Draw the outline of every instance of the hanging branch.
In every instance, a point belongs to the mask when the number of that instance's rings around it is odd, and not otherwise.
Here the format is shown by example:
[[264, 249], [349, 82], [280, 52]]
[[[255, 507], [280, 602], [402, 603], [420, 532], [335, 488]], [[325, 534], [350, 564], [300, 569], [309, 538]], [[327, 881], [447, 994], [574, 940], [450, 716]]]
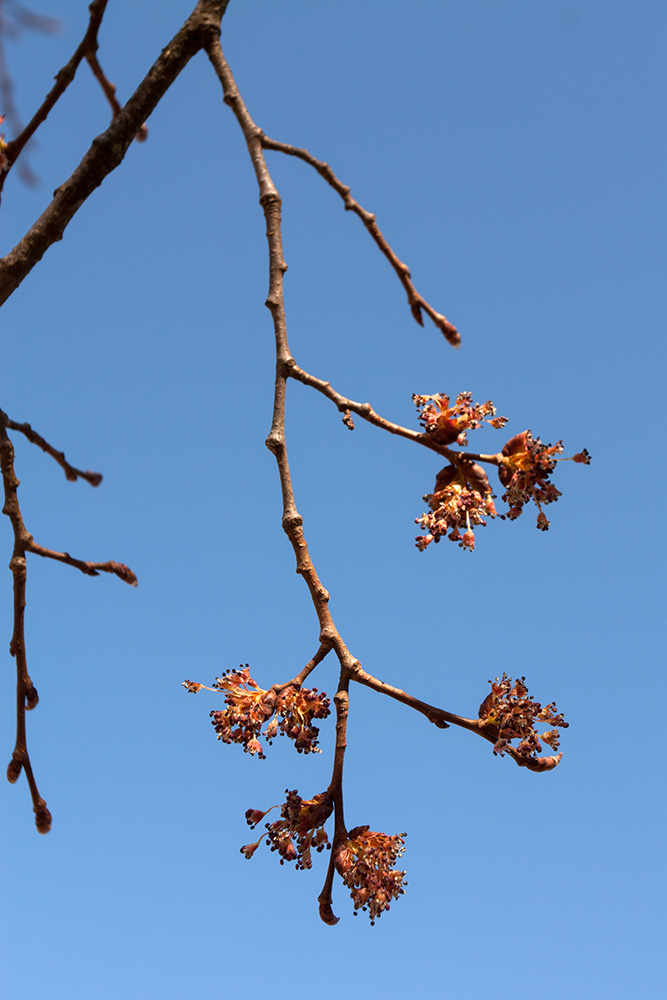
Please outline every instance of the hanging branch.
[[[434, 707], [369, 675], [349, 650], [334, 623], [329, 608], [329, 596], [312, 563], [292, 487], [285, 433], [286, 381], [291, 377], [323, 393], [344, 413], [344, 422], [352, 429], [352, 412], [380, 428], [425, 446], [447, 458], [466, 480], [474, 481], [477, 497], [490, 490], [484, 473], [470, 461], [472, 456], [447, 447], [455, 441], [465, 444], [465, 432], [486, 421], [499, 428], [506, 418], [496, 418], [492, 403], [474, 404], [470, 394], [460, 394], [452, 407], [447, 397], [414, 397], [425, 431], [415, 432], [382, 418], [367, 404], [359, 404], [338, 394], [328, 382], [313, 377], [298, 366], [289, 348], [282, 282], [287, 266], [283, 257], [281, 226], [281, 199], [269, 172], [262, 150], [270, 148], [293, 152], [292, 148], [268, 141], [253, 120], [239, 92], [218, 40], [207, 46], [208, 55], [223, 88], [223, 99], [231, 108], [243, 132], [259, 188], [259, 200], [265, 216], [269, 256], [269, 291], [266, 303], [273, 320], [276, 360], [273, 418], [267, 444], [277, 461], [283, 500], [283, 526], [295, 554], [297, 571], [307, 583], [319, 623], [321, 643], [335, 650], [341, 669], [338, 693], [334, 699], [337, 715], [333, 778], [328, 790], [305, 801], [295, 791], [289, 792], [279, 820], [266, 824], [267, 833], [240, 850], [250, 859], [265, 837], [283, 861], [295, 860], [298, 868], [310, 868], [312, 845], [320, 849], [328, 842], [323, 826], [333, 809], [335, 813], [332, 853], [325, 883], [319, 898], [321, 918], [330, 925], [338, 922], [332, 910], [332, 885], [335, 871], [350, 889], [355, 908], [368, 909], [372, 922], [403, 892], [403, 873], [394, 868], [403, 850], [404, 834], [388, 836], [363, 826], [348, 832], [343, 819], [342, 772], [346, 743], [349, 681], [357, 681], [418, 711], [442, 730], [454, 724], [493, 742], [495, 753], [508, 753], [518, 765], [537, 771], [553, 769], [561, 757], [537, 758], [539, 740], [532, 726], [536, 718], [549, 718], [554, 725], [566, 724], [548, 708], [542, 716], [540, 704], [516, 694], [522, 681], [506, 691], [502, 722], [499, 695], [492, 711], [485, 702], [476, 721]], [[258, 701], [264, 703], [266, 696], [245, 671], [232, 673], [225, 687], [228, 710], [212, 714], [219, 736], [221, 726], [225, 742], [244, 742], [244, 749], [260, 753]], [[342, 187], [324, 165], [300, 151], [294, 154], [308, 160], [338, 189]], [[513, 460], [504, 454], [474, 457], [507, 469]], [[253, 829], [267, 813], [248, 809], [247, 820]], [[557, 746], [556, 730], [541, 736]], [[248, 701], [248, 692], [247, 684], [258, 690]], [[372, 218], [357, 206], [356, 210], [366, 221]], [[384, 253], [384, 242], [369, 225]], [[508, 742], [514, 738], [522, 739], [517, 749]], [[518, 714], [513, 703], [521, 701]], [[253, 730], [244, 729], [252, 720]], [[266, 735], [273, 733], [270, 722]], [[184, 682], [189, 691], [193, 682]]]
[[[190, 693], [207, 689], [223, 695], [225, 707], [210, 713], [216, 736], [224, 743], [239, 743], [248, 754], [264, 757], [260, 736], [270, 741], [279, 733], [289, 736], [299, 753], [319, 753], [317, 721], [330, 715], [330, 702], [324, 693], [303, 684], [329, 653], [334, 651], [341, 669], [335, 698], [336, 740], [330, 785], [309, 800], [289, 789], [278, 819], [268, 823], [257, 841], [240, 849], [248, 859], [265, 840], [283, 861], [295, 861], [298, 869], [311, 868], [313, 851], [332, 850], [320, 902], [320, 916], [328, 925], [337, 923], [332, 907], [333, 879], [337, 873], [351, 894], [355, 910], [367, 910], [373, 923], [404, 891], [404, 873], [395, 867], [403, 852], [405, 834], [386, 835], [363, 825], [347, 829], [343, 809], [343, 765], [346, 752], [350, 681], [355, 681], [410, 708], [442, 730], [454, 725], [492, 742], [494, 755], [509, 755], [517, 765], [537, 772], [554, 769], [562, 755], [538, 756], [543, 742], [558, 750], [559, 728], [567, 725], [553, 703], [543, 707], [529, 696], [523, 679], [495, 678], [475, 720], [440, 709], [370, 675], [347, 647], [330, 613], [329, 597], [310, 556], [291, 481], [285, 429], [286, 386], [290, 378], [322, 393], [343, 413], [344, 424], [353, 430], [353, 413], [382, 430], [423, 446], [449, 463], [437, 473], [434, 490], [423, 497], [430, 509], [415, 520], [428, 533], [415, 539], [420, 550], [446, 536], [472, 552], [475, 527], [496, 514], [491, 485], [479, 462], [495, 466], [510, 510], [501, 516], [516, 520], [527, 502], [537, 504], [537, 526], [545, 531], [549, 524], [542, 508], [561, 494], [549, 480], [563, 445], [544, 445], [527, 430], [513, 436], [496, 454], [480, 454], [452, 447], [467, 448], [467, 433], [487, 424], [497, 429], [506, 425], [491, 402], [475, 403], [470, 392], [413, 396], [422, 430], [409, 429], [380, 416], [369, 404], [352, 401], [296, 364], [289, 347], [283, 289], [285, 265], [281, 225], [282, 202], [264, 158], [266, 149], [295, 157], [311, 165], [342, 198], [346, 209], [358, 215], [403, 285], [413, 317], [423, 327], [425, 313], [454, 347], [461, 343], [457, 329], [415, 290], [408, 266], [401, 261], [378, 228], [375, 216], [362, 207], [328, 166], [305, 150], [269, 139], [251, 118], [219, 45], [220, 25], [228, 0], [201, 0], [123, 108], [99, 63], [97, 38], [107, 0], [93, 0], [85, 36], [28, 126], [11, 142], [0, 146], [0, 165], [6, 173], [71, 81], [81, 60], [85, 58], [112, 107], [113, 122], [93, 142], [71, 177], [57, 189], [50, 204], [14, 249], [0, 263], [0, 305], [9, 297], [54, 241], [61, 239], [70, 220], [92, 192], [122, 160], [133, 139], [145, 137], [145, 121], [190, 59], [201, 50], [205, 50], [244, 136], [255, 175], [266, 226], [269, 263], [269, 288], [266, 303], [272, 318], [275, 347], [275, 374], [272, 425], [265, 443], [276, 459], [282, 494], [282, 525], [295, 554], [296, 570], [308, 587], [317, 619], [319, 648], [311, 660], [290, 680], [261, 689], [247, 666], [225, 672], [210, 688], [190, 679], [182, 683]], [[59, 463], [68, 480], [85, 479], [92, 487], [100, 484], [102, 475], [76, 468], [27, 423], [16, 423], [0, 410], [0, 451], [5, 501], [3, 510], [13, 525], [14, 626], [10, 649], [17, 666], [17, 739], [7, 774], [12, 783], [25, 770], [39, 832], [48, 831], [52, 818], [37, 789], [27, 749], [25, 713], [37, 704], [37, 693], [27, 671], [24, 623], [27, 553], [64, 563], [91, 577], [106, 571], [136, 587], [136, 576], [124, 563], [85, 561], [36, 543], [24, 524], [18, 502], [13, 446], [6, 431], [17, 431]], [[249, 809], [245, 818], [253, 829], [276, 805], [265, 811]], [[334, 833], [330, 844], [324, 825], [334, 815]], [[586, 450], [571, 457], [577, 462], [589, 463]], [[553, 727], [538, 735], [537, 722]]]
[[26, 553], [32, 553], [71, 565], [87, 575], [95, 576], [102, 572], [111, 572], [130, 585], [137, 586], [137, 579], [131, 569], [123, 564], [113, 562], [99, 563], [87, 562], [73, 558], [69, 554], [47, 549], [36, 543], [24, 523], [18, 500], [19, 481], [14, 469], [14, 448], [6, 429], [12, 427], [22, 431], [29, 439], [55, 458], [61, 466], [72, 473], [67, 478], [84, 477], [95, 486], [102, 479], [95, 473], [82, 474], [65, 462], [63, 453], [57, 451], [27, 425], [17, 425], [0, 409], [0, 465], [2, 472], [4, 496], [3, 513], [11, 520], [14, 536], [14, 546], [10, 564], [13, 580], [14, 606], [14, 622], [9, 651], [16, 661], [17, 675], [17, 717], [15, 746], [7, 772], [7, 778], [12, 783], [17, 782], [22, 770], [26, 775], [32, 798], [36, 827], [40, 833], [47, 833], [51, 826], [51, 814], [38, 791], [27, 747], [25, 712], [36, 707], [39, 698], [28, 672], [25, 636], [25, 619], [27, 568]]

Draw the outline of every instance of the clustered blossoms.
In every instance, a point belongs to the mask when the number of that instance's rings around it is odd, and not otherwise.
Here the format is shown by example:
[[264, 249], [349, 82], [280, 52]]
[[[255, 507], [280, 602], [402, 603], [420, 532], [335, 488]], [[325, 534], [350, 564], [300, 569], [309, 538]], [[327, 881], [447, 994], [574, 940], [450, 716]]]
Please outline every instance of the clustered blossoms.
[[[542, 530], [548, 530], [549, 522], [541, 507], [556, 501], [561, 493], [549, 480], [549, 476], [555, 469], [558, 460], [555, 456], [563, 453], [562, 441], [552, 445], [544, 445], [527, 430], [510, 439], [502, 449], [503, 463], [498, 469], [499, 478], [506, 491], [502, 498], [510, 508], [506, 516], [512, 521], [521, 515], [524, 505], [532, 500], [538, 507], [537, 527]], [[586, 449], [571, 457], [574, 462], [590, 465], [590, 456]]]
[[[485, 471], [471, 459], [477, 457], [497, 464], [500, 482], [505, 489], [502, 499], [509, 504], [509, 511], [501, 517], [513, 520], [519, 517], [526, 503], [533, 501], [538, 507], [537, 527], [542, 530], [549, 529], [549, 522], [541, 507], [556, 501], [561, 493], [549, 480], [563, 449], [561, 441], [553, 445], [545, 445], [528, 430], [511, 438], [504, 446], [501, 454], [487, 457], [461, 455], [438, 473], [434, 491], [422, 497], [431, 509], [414, 520], [427, 533], [416, 537], [416, 545], [421, 552], [432, 542], [437, 542], [446, 535], [462, 548], [472, 551], [475, 546], [474, 526], [486, 526], [486, 517], [497, 517], [494, 497]], [[454, 404], [450, 407], [450, 398], [443, 394], [412, 396], [425, 432], [433, 442], [447, 450], [452, 443], [467, 446], [466, 431], [477, 429], [485, 421], [495, 428], [503, 428], [508, 418], [495, 416], [496, 410], [491, 401], [480, 404], [474, 403], [470, 392], [459, 393]], [[578, 463], [590, 464], [590, 456], [585, 449], [570, 459]]]
[[[520, 758], [533, 758], [542, 750], [541, 741], [557, 752], [559, 745], [558, 728], [568, 728], [562, 714], [556, 712], [555, 702], [543, 707], [529, 696], [524, 677], [514, 681], [504, 673], [501, 680], [490, 681], [492, 689], [480, 707], [479, 714], [483, 729], [496, 740], [492, 752], [502, 755], [509, 749], [513, 749]], [[550, 724], [552, 728], [538, 735], [535, 728], [535, 722]], [[513, 739], [521, 740], [515, 748], [510, 746]]]
[[[405, 871], [395, 871], [396, 860], [403, 855], [405, 834], [391, 836], [370, 830], [369, 826], [359, 826], [350, 831], [334, 848], [334, 865], [343, 882], [351, 891], [355, 914], [360, 909], [368, 912], [372, 923], [386, 910], [390, 909], [390, 902], [404, 893]], [[249, 860], [264, 840], [280, 855], [280, 863], [295, 861], [297, 870], [306, 870], [312, 868], [312, 850], [319, 852], [331, 848], [324, 826], [334, 810], [333, 794], [328, 790], [316, 795], [310, 800], [303, 800], [296, 790], [286, 790], [286, 800], [281, 806], [281, 819], [265, 823], [265, 830], [256, 842], [244, 846], [239, 850]], [[253, 830], [276, 805], [265, 811], [248, 809], [245, 815], [248, 824]]]
[[[455, 465], [448, 465], [437, 474], [434, 492], [422, 497], [432, 510], [418, 517], [415, 522], [428, 534], [416, 537], [416, 545], [422, 551], [433, 541], [437, 542], [448, 533], [450, 541], [459, 541], [459, 546], [472, 551], [475, 545], [473, 526], [486, 525], [485, 516], [495, 517], [497, 513], [487, 475], [480, 466], [470, 461], [462, 460]], [[464, 529], [463, 536], [459, 529]]]
[[[333, 796], [327, 791], [318, 794], [311, 800], [303, 800], [295, 790], [286, 790], [287, 798], [281, 807], [281, 819], [265, 824], [266, 830], [255, 843], [243, 846], [240, 850], [249, 860], [266, 836], [272, 851], [279, 852], [281, 865], [286, 861], [296, 861], [297, 870], [309, 869], [312, 865], [311, 851], [313, 847], [319, 853], [326, 847], [330, 847], [324, 825], [333, 811]], [[248, 809], [246, 813], [246, 821], [253, 830], [270, 810], [262, 811]]]
[[350, 889], [356, 915], [358, 910], [368, 911], [371, 923], [390, 907], [390, 903], [405, 892], [404, 885], [405, 871], [394, 870], [397, 860], [404, 852], [404, 842], [405, 834], [389, 835], [370, 830], [369, 826], [359, 826], [349, 832], [346, 839], [337, 844], [334, 853], [334, 864], [345, 885]]
[[422, 424], [426, 433], [438, 444], [446, 446], [455, 442], [462, 446], [467, 446], [466, 431], [478, 428], [482, 422], [487, 422], [495, 428], [503, 428], [507, 422], [507, 417], [495, 417], [496, 409], [490, 400], [480, 405], [472, 402], [472, 392], [463, 392], [458, 394], [454, 405], [450, 407], [450, 399], [446, 394], [424, 395], [413, 394], [412, 399], [419, 412], [419, 420]]
[[[321, 752], [317, 747], [320, 731], [313, 723], [313, 719], [325, 719], [330, 713], [330, 703], [324, 692], [290, 685], [278, 693], [272, 688], [264, 690], [250, 677], [248, 664], [243, 668], [227, 671], [208, 689], [224, 692], [227, 709], [220, 711], [211, 711], [210, 716], [219, 740], [227, 744], [240, 743], [246, 752], [265, 758], [259, 736], [263, 735], [270, 744], [279, 733], [292, 739], [298, 752]], [[201, 683], [185, 680], [182, 685], [191, 693], [197, 693], [205, 687]], [[265, 723], [269, 723], [262, 735], [261, 730]]]

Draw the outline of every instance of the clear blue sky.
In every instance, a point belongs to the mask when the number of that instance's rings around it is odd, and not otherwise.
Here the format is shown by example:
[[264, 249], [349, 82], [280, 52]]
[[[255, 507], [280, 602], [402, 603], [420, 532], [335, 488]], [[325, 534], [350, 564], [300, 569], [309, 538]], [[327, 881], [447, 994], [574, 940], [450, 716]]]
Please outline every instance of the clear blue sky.
[[[267, 135], [306, 147], [333, 165], [411, 268], [416, 285], [463, 333], [459, 352], [409, 316], [403, 291], [360, 223], [306, 165], [272, 154], [269, 161], [283, 198], [288, 322], [293, 353], [302, 366], [392, 419], [416, 427], [410, 394], [471, 390], [510, 418], [509, 434], [525, 430], [594, 455], [591, 467], [563, 465], [549, 533], [535, 531], [533, 514], [483, 529], [472, 556], [447, 543], [417, 553], [414, 523], [440, 464], [432, 454], [358, 422], [351, 435], [330, 403], [300, 385], [289, 385], [288, 435], [295, 488], [309, 543], [344, 639], [369, 671], [449, 710], [472, 716], [496, 674], [524, 675], [537, 699], [557, 702], [568, 718], [562, 765], [552, 774], [529, 774], [466, 732], [437, 730], [401, 706], [353, 687], [345, 787], [347, 820], [391, 833], [407, 831], [408, 892], [372, 929], [337, 883], [333, 930], [316, 917], [325, 863], [299, 874], [263, 850], [248, 863], [237, 850], [249, 839], [243, 812], [278, 802], [286, 786], [313, 795], [329, 783], [333, 723], [323, 726], [322, 756], [299, 757], [280, 740], [263, 762], [216, 742], [208, 717], [215, 696], [185, 694], [183, 677], [205, 682], [246, 661], [263, 686], [291, 677], [317, 649], [317, 623], [282, 530], [276, 469], [263, 443], [270, 424], [273, 364], [263, 220], [243, 141], [204, 56], [192, 62], [152, 117], [148, 143], [136, 144], [2, 311], [1, 406], [16, 420], [28, 420], [76, 464], [105, 473], [100, 489], [67, 482], [55, 464], [21, 439], [16, 442], [24, 519], [39, 542], [88, 559], [127, 561], [139, 575], [139, 589], [32, 558], [29, 567], [27, 655], [42, 701], [28, 720], [32, 761], [55, 822], [47, 838], [35, 834], [26, 782], [2, 788], [3, 977], [9, 998], [64, 1000], [198, 1000], [211, 994], [337, 997], [465, 996], [503, 1000], [547, 989], [567, 1000], [658, 996], [664, 986], [664, 794], [661, 623], [664, 617], [662, 420], [665, 350], [664, 58], [667, 8], [662, 0], [353, 2], [232, 0], [224, 24], [224, 47], [250, 110]], [[86, 67], [40, 133], [31, 161], [42, 182], [32, 191], [9, 179], [0, 212], [3, 255], [20, 238], [108, 120], [107, 106]], [[187, 15], [189, 0], [111, 1], [101, 36], [100, 60], [124, 100]], [[84, 33], [86, 3], [43, 1], [40, 9], [63, 19], [58, 38], [25, 37], [8, 47], [19, 105], [27, 119]], [[6, 653], [1, 705], [4, 755], [10, 759], [14, 725], [13, 663]], [[7, 643], [11, 633], [11, 577], [0, 573], [0, 624]], [[314, 683], [333, 694], [335, 665], [327, 660]], [[506, 437], [488, 429], [473, 443], [493, 451]], [[9, 561], [12, 532], [5, 522], [2, 564]]]

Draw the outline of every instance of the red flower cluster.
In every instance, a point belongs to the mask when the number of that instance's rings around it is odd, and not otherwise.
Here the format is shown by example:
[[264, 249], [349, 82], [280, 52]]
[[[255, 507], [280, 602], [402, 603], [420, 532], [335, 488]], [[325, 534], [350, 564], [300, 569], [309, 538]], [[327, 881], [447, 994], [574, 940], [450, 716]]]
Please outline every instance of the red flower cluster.
[[446, 394], [424, 395], [413, 394], [412, 398], [419, 412], [419, 419], [425, 430], [437, 444], [446, 446], [455, 442], [462, 446], [467, 444], [466, 430], [475, 430], [485, 421], [495, 428], [502, 428], [507, 422], [507, 417], [495, 417], [496, 410], [491, 401], [480, 404], [473, 403], [471, 392], [458, 393], [454, 406], [450, 406], [450, 399]]
[[[423, 497], [431, 509], [415, 521], [427, 533], [416, 537], [417, 547], [422, 551], [433, 541], [437, 542], [446, 535], [465, 549], [472, 551], [475, 546], [474, 526], [486, 524], [485, 518], [497, 515], [492, 491], [486, 474], [473, 458], [490, 461], [498, 465], [499, 478], [505, 490], [502, 499], [508, 503], [509, 511], [501, 517], [513, 520], [519, 517], [526, 503], [533, 500], [538, 508], [537, 527], [544, 531], [550, 526], [542, 507], [557, 500], [561, 494], [549, 479], [563, 450], [562, 443], [544, 445], [527, 430], [511, 438], [504, 446], [500, 455], [486, 456], [467, 456], [463, 454], [438, 474], [434, 492]], [[508, 418], [495, 416], [496, 410], [491, 401], [480, 404], [474, 403], [470, 392], [459, 393], [452, 407], [447, 395], [413, 395], [413, 400], [419, 412], [419, 419], [431, 440], [444, 448], [455, 442], [462, 446], [467, 445], [466, 431], [478, 428], [485, 421], [495, 428], [505, 427]], [[585, 449], [570, 459], [578, 463], [590, 464], [590, 456]]]
[[373, 831], [367, 826], [359, 826], [350, 831], [346, 839], [337, 845], [334, 852], [335, 867], [345, 884], [351, 891], [355, 914], [360, 909], [368, 912], [372, 924], [386, 910], [390, 909], [390, 903], [404, 893], [405, 871], [395, 871], [395, 864], [404, 851], [405, 834], [389, 835]]
[[[562, 714], [556, 712], [556, 704], [552, 703], [544, 707], [529, 696], [524, 677], [515, 681], [503, 674], [502, 679], [491, 682], [492, 690], [480, 707], [479, 716], [481, 727], [487, 734], [495, 739], [493, 754], [503, 754], [509, 749], [515, 751], [519, 758], [533, 758], [542, 750], [541, 741], [556, 751], [559, 746], [558, 728], [568, 728]], [[534, 727], [537, 721], [550, 724], [553, 728], [538, 735]], [[513, 739], [521, 741], [515, 748], [510, 745]]]
[[502, 451], [504, 462], [498, 471], [500, 480], [506, 491], [502, 499], [508, 503], [510, 509], [506, 515], [511, 521], [520, 516], [524, 505], [532, 500], [536, 503], [539, 510], [537, 525], [541, 530], [548, 530], [549, 522], [542, 510], [542, 506], [556, 501], [561, 493], [549, 480], [549, 476], [555, 469], [557, 460], [555, 456], [561, 454], [563, 450], [562, 442], [558, 442], [554, 445], [545, 445], [528, 430], [515, 436], [506, 443]]
[[[287, 798], [281, 807], [281, 819], [274, 822], [265, 824], [267, 832], [260, 837], [257, 842], [244, 846], [240, 850], [249, 860], [266, 836], [272, 851], [279, 851], [282, 865], [285, 861], [296, 861], [297, 870], [309, 869], [312, 865], [312, 848], [320, 852], [329, 844], [324, 825], [333, 811], [333, 797], [328, 791], [318, 794], [311, 800], [302, 800], [296, 790], [286, 790]], [[250, 827], [254, 828], [269, 811], [247, 810], [246, 819]]]
[[[427, 534], [416, 537], [417, 547], [422, 551], [433, 541], [437, 542], [449, 532], [449, 540], [460, 542], [458, 546], [473, 551], [475, 543], [473, 526], [486, 525], [485, 516], [495, 517], [497, 513], [487, 475], [481, 466], [466, 460], [462, 460], [455, 465], [447, 465], [437, 474], [434, 492], [423, 497], [431, 508], [431, 512], [423, 514], [415, 521]], [[463, 536], [459, 529], [464, 529]]]
[[[250, 677], [248, 665], [246, 667], [228, 671], [206, 690], [217, 690], [224, 693], [227, 707], [224, 711], [211, 711], [210, 716], [219, 740], [227, 744], [240, 743], [246, 752], [265, 758], [259, 736], [263, 735], [270, 744], [279, 733], [292, 739], [298, 752], [322, 752], [317, 748], [319, 729], [313, 725], [313, 719], [325, 719], [330, 713], [330, 703], [324, 692], [311, 689], [289, 686], [278, 693], [273, 689], [264, 690]], [[185, 680], [182, 685], [191, 693], [199, 693], [205, 685]], [[266, 729], [261, 733], [262, 726], [268, 722]]]

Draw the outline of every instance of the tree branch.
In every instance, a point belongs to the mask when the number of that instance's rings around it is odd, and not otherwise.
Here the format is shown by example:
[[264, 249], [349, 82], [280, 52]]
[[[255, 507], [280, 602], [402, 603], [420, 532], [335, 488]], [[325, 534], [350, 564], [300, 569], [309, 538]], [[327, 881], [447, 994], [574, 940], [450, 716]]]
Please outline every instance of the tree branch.
[[95, 51], [97, 47], [97, 35], [109, 0], [93, 0], [89, 7], [90, 17], [84, 37], [67, 64], [60, 69], [56, 75], [54, 85], [30, 121], [16, 137], [8, 143], [5, 152], [10, 165], [0, 179], [0, 192], [2, 189], [6, 176], [26, 145], [73, 80], [79, 64], [89, 51]]
[[74, 481], [80, 478], [84, 479], [92, 486], [97, 487], [103, 480], [102, 474], [88, 470], [83, 471], [74, 467], [67, 462], [64, 452], [59, 452], [52, 446], [27, 423], [18, 423], [12, 420], [0, 409], [0, 419], [3, 419], [7, 428], [21, 433], [32, 443], [36, 445], [52, 457], [64, 470], [66, 478], [70, 481]]
[[53, 243], [61, 239], [67, 226], [80, 207], [111, 171], [119, 165], [133, 140], [160, 100], [192, 57], [213, 39], [219, 36], [221, 20], [229, 0], [199, 0], [193, 12], [160, 55], [147, 75], [105, 132], [95, 138], [90, 148], [68, 180], [56, 189], [53, 200], [14, 249], [0, 261], [0, 305], [6, 301]]
[[437, 312], [416, 290], [411, 280], [411, 272], [407, 265], [400, 260], [384, 237], [377, 224], [375, 215], [364, 209], [351, 195], [349, 186], [342, 183], [334, 173], [328, 163], [317, 159], [305, 149], [273, 140], [261, 133], [260, 137], [263, 148], [280, 152], [300, 159], [312, 166], [342, 198], [346, 209], [357, 214], [382, 252], [387, 258], [394, 269], [407, 294], [408, 302], [413, 316], [420, 326], [424, 326], [422, 312], [426, 313], [452, 346], [456, 347], [460, 346], [460, 336], [456, 327], [447, 320], [445, 316]]

